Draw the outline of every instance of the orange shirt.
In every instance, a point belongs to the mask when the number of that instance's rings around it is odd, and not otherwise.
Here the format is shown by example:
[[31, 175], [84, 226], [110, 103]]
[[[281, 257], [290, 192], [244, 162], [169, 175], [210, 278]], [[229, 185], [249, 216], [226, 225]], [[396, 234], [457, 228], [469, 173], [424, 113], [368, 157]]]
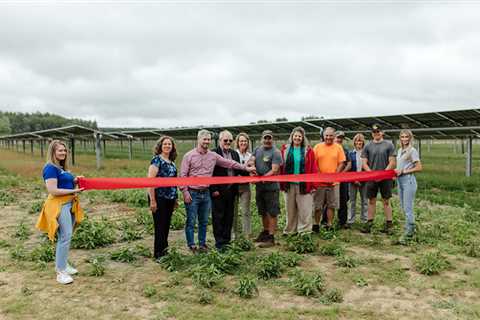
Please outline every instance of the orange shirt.
[[[323, 143], [319, 143], [313, 149], [315, 157], [315, 161], [317, 165], [319, 173], [335, 173], [339, 164], [346, 161], [345, 153], [341, 145], [334, 143], [330, 145]], [[321, 184], [324, 185], [332, 185], [330, 184]]]

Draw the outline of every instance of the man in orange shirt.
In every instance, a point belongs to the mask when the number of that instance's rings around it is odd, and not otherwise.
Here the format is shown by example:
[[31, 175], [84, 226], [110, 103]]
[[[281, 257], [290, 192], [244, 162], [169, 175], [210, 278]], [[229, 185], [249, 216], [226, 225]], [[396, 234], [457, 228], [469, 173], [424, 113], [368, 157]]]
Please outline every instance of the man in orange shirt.
[[[328, 127], [323, 132], [324, 142], [318, 144], [314, 147], [315, 161], [317, 165], [319, 173], [331, 173], [342, 172], [346, 159], [344, 151], [341, 145], [334, 143], [335, 133], [335, 129]], [[338, 183], [321, 183], [316, 192], [314, 200], [315, 206], [315, 223], [312, 229], [315, 232], [319, 232], [319, 225], [322, 214], [323, 208], [327, 207], [327, 224], [326, 229], [331, 231], [334, 214], [334, 210], [339, 208], [339, 187]]]

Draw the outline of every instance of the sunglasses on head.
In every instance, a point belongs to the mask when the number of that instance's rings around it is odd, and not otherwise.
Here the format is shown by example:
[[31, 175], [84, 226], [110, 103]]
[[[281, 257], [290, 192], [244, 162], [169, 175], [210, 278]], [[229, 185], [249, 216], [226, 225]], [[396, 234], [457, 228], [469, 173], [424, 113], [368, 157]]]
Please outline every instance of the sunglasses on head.
[[225, 143], [230, 143], [234, 141], [231, 139], [223, 139], [224, 144]]

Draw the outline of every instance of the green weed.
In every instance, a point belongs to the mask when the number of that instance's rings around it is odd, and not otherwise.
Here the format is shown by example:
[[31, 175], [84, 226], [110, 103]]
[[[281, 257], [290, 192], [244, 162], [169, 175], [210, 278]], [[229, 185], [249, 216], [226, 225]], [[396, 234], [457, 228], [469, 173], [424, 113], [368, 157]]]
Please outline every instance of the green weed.
[[180, 271], [185, 265], [186, 263], [186, 257], [179, 252], [176, 248], [172, 247], [168, 249], [168, 253], [164, 256], [159, 259], [158, 261], [163, 268], [170, 272]]
[[207, 288], [211, 288], [217, 285], [223, 278], [222, 272], [213, 265], [200, 265], [195, 267], [191, 270], [192, 278], [193, 283], [197, 286]]
[[301, 255], [294, 252], [288, 252], [282, 256], [284, 265], [288, 267], [295, 267], [299, 265], [299, 264], [303, 259], [303, 257]]
[[200, 292], [199, 299], [199, 303], [205, 305], [212, 304], [214, 301], [214, 297], [212, 293], [207, 290], [203, 290]]
[[442, 255], [437, 251], [433, 252], [428, 252], [419, 256], [415, 260], [415, 266], [417, 270], [422, 274], [427, 275], [434, 275], [438, 274], [442, 271], [450, 267], [449, 261]]
[[41, 211], [43, 207], [44, 201], [42, 200], [37, 200], [39, 201], [34, 201], [31, 205], [28, 212], [30, 214], [39, 214]]
[[20, 240], [25, 240], [29, 239], [29, 238], [32, 233], [29, 228], [25, 222], [26, 221], [21, 221], [17, 226], [15, 230], [14, 237]]
[[325, 287], [324, 279], [322, 274], [318, 273], [311, 275], [307, 274], [302, 271], [296, 270], [293, 274], [290, 280], [290, 284], [297, 294], [304, 296], [312, 296], [320, 294], [324, 291]]
[[6, 206], [16, 201], [16, 197], [15, 197], [14, 193], [10, 192], [6, 190], [0, 190], [0, 206]]
[[243, 277], [241, 278], [240, 278], [234, 291], [237, 294], [242, 298], [249, 299], [257, 295], [258, 295], [258, 289], [255, 278], [249, 277]]
[[79, 249], [93, 249], [106, 246], [115, 242], [115, 236], [114, 229], [112, 223], [104, 218], [100, 221], [94, 221], [90, 219], [86, 218], [78, 227], [75, 232], [72, 239], [72, 247]]
[[150, 298], [156, 295], [157, 293], [157, 289], [152, 285], [145, 285], [143, 291], [143, 296], [149, 298]]
[[11, 259], [19, 261], [26, 261], [28, 257], [28, 256], [27, 252], [22, 244], [17, 244], [17, 245], [9, 250], [9, 254]]
[[137, 259], [135, 252], [132, 248], [126, 247], [127, 248], [123, 248], [116, 250], [112, 251], [110, 254], [110, 259], [116, 261], [128, 263], [132, 263], [136, 261]]
[[132, 222], [129, 221], [125, 219], [120, 224], [120, 240], [123, 241], [129, 242], [137, 240], [144, 238], [143, 237], [142, 231], [136, 229], [136, 225]]
[[337, 241], [333, 241], [335, 242], [330, 242], [320, 247], [320, 253], [325, 256], [339, 256], [343, 255], [345, 251], [341, 244]]
[[105, 264], [106, 260], [105, 256], [101, 255], [91, 257], [88, 261], [90, 265], [90, 270], [89, 268], [88, 274], [89, 276], [100, 277], [104, 275], [106, 269]]
[[341, 256], [337, 256], [336, 259], [335, 265], [346, 268], [353, 268], [357, 267], [360, 263], [361, 262], [357, 259], [353, 257], [345, 255], [339, 255]]
[[328, 305], [334, 303], [339, 303], [343, 302], [343, 294], [340, 289], [334, 288], [330, 288], [332, 289], [328, 289], [322, 296], [321, 295], [320, 302]]
[[276, 278], [280, 277], [284, 269], [283, 261], [283, 257], [277, 252], [272, 253], [263, 257], [258, 261], [257, 266], [258, 269], [257, 274], [260, 278], [267, 280], [272, 278]]
[[45, 241], [38, 246], [31, 252], [30, 256], [30, 260], [33, 261], [41, 261], [46, 263], [51, 262], [55, 260], [55, 248], [53, 244], [49, 241]]
[[317, 243], [314, 240], [311, 234], [297, 234], [299, 235], [294, 235], [287, 237], [286, 242], [287, 249], [290, 251], [293, 251], [300, 254], [309, 253], [311, 253], [315, 251], [317, 247]]

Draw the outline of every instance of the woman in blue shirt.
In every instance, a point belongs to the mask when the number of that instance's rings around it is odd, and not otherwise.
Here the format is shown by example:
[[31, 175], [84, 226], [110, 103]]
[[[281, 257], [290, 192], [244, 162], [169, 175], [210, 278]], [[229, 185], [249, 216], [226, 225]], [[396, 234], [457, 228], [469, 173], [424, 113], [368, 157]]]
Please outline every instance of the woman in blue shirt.
[[[174, 209], [178, 206], [177, 199], [177, 187], [161, 187], [159, 188], [149, 188], [149, 200], [154, 222], [154, 257], [157, 259], [165, 255], [168, 244], [168, 237], [171, 219]], [[174, 139], [167, 136], [162, 136], [157, 142], [154, 148], [154, 156], [151, 161], [148, 171], [148, 177], [177, 177], [177, 170], [174, 162], [177, 155]]]
[[[83, 190], [77, 187], [77, 178], [72, 175], [68, 170], [68, 151], [65, 143], [58, 140], [53, 140], [49, 146], [47, 154], [47, 162], [43, 169], [43, 176], [49, 196], [43, 207], [39, 221], [44, 218], [48, 226], [53, 226], [58, 234], [55, 259], [56, 260], [57, 282], [63, 284], [67, 284], [73, 282], [72, 276], [78, 271], [68, 264], [68, 255], [73, 231], [75, 224], [80, 222], [82, 214], [78, 205], [78, 199], [75, 195]], [[73, 201], [75, 204], [72, 208]], [[53, 240], [54, 234], [51, 235]], [[58, 208], [58, 213], [55, 208]]]

